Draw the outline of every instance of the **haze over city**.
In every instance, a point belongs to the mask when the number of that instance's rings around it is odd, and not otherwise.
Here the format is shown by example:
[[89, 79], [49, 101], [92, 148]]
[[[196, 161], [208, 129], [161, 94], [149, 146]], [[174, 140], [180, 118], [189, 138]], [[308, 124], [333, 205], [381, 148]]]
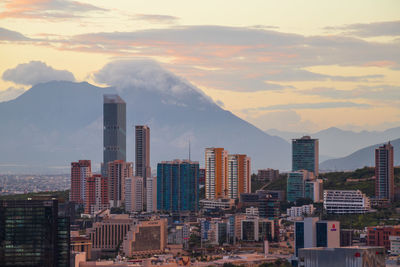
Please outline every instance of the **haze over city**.
[[288, 131], [313, 133], [333, 126], [349, 130], [382, 130], [398, 126], [400, 121], [399, 102], [399, 59], [399, 1], [337, 1], [333, 2], [319, 1], [277, 3], [273, 1], [253, 1], [246, 5], [239, 1], [221, 2], [207, 1], [195, 3], [148, 1], [19, 1], [3, 1], [0, 5], [1, 46], [2, 58], [0, 65], [2, 76], [0, 83], [0, 100], [11, 99], [38, 83], [52, 80], [87, 81], [95, 85], [106, 86], [118, 86], [122, 82], [132, 81], [129, 72], [115, 73], [108, 64], [117, 60], [151, 59], [157, 61], [161, 66], [195, 85], [219, 105], [263, 130], [274, 129]]

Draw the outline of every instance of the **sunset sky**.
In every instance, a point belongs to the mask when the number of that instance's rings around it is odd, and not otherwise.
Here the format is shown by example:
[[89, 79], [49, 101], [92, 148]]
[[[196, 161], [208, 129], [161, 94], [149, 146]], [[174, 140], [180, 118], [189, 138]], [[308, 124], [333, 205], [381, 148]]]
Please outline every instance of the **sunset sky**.
[[87, 82], [103, 86], [93, 80], [94, 75], [108, 63], [118, 59], [152, 59], [157, 61], [165, 68], [194, 84], [212, 98], [219, 105], [264, 130], [273, 128], [288, 131], [316, 131], [333, 126], [353, 130], [380, 130], [400, 126], [400, 0], [323, 1], [319, 0], [279, 1], [235, 1], [205, 0], [201, 1], [167, 0], [124, 0], [71, 1], [55, 0], [2, 0], [0, 6], [0, 101], [12, 99], [36, 83], [48, 81], [52, 78]]

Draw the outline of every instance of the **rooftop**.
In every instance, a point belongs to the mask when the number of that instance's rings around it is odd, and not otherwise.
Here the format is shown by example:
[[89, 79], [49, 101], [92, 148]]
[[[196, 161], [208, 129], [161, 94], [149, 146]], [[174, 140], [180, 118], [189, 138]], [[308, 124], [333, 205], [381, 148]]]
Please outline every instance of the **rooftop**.
[[104, 99], [104, 103], [110, 104], [108, 103], [116, 103], [125, 104], [125, 102], [119, 95], [115, 94], [107, 94], [103, 95]]

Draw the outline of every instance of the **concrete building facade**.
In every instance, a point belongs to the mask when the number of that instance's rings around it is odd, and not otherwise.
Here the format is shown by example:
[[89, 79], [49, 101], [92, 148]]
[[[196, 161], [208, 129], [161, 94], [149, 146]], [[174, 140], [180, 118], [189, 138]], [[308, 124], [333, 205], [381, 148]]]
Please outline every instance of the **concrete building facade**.
[[234, 199], [238, 199], [241, 193], [251, 193], [251, 168], [250, 164], [251, 160], [247, 155], [239, 154], [228, 155], [228, 166], [226, 186], [226, 197]]
[[134, 177], [129, 177], [125, 179], [125, 210], [128, 212], [138, 212], [143, 211], [144, 187], [143, 182], [143, 178], [138, 176], [132, 176]]
[[133, 163], [129, 162], [126, 162], [122, 160], [117, 160], [108, 163], [108, 171], [107, 171], [109, 195], [110, 207], [120, 207], [124, 203], [125, 197], [125, 179], [133, 176]]
[[213, 199], [224, 198], [226, 194], [225, 193], [227, 189], [226, 179], [227, 175], [228, 168], [227, 164], [228, 160], [228, 151], [225, 151], [224, 148], [211, 148], [205, 148], [205, 175], [206, 199]]
[[157, 220], [144, 221], [140, 221], [131, 228], [124, 239], [122, 245], [125, 256], [130, 257], [138, 255], [152, 255], [160, 253], [163, 253], [166, 247], [168, 234], [167, 231], [167, 219], [155, 219]]
[[96, 174], [91, 176], [86, 179], [86, 189], [85, 210], [84, 208], [86, 214], [93, 214], [98, 211], [109, 208], [109, 200], [108, 193], [109, 195], [108, 186], [108, 179], [99, 174]]
[[72, 162], [71, 165], [71, 185], [70, 200], [79, 204], [84, 204], [85, 202], [86, 188], [85, 190], [86, 183], [86, 179], [92, 175], [91, 168], [91, 161], [89, 160], [80, 160], [77, 162]]
[[361, 214], [365, 213], [369, 211], [371, 207], [369, 198], [359, 190], [324, 190], [324, 208], [327, 213], [338, 214]]

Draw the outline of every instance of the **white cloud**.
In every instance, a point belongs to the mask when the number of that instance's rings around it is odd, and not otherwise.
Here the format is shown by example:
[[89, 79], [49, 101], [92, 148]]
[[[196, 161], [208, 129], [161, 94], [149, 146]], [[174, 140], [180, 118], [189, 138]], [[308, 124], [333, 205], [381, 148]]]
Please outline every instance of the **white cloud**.
[[352, 24], [338, 27], [325, 27], [326, 30], [340, 30], [345, 31], [345, 33], [357, 36], [365, 37], [386, 36], [400, 36], [400, 20], [398, 21], [387, 21], [383, 22], [363, 23]]
[[11, 87], [5, 90], [0, 91], [0, 102], [8, 101], [14, 99], [25, 92], [25, 89], [23, 88], [17, 88]]
[[152, 14], [137, 14], [133, 16], [134, 21], [135, 20], [141, 20], [146, 21], [151, 23], [162, 24], [171, 24], [175, 23], [180, 19], [177, 17], [168, 15]]
[[71, 81], [75, 81], [74, 75], [70, 72], [66, 70], [57, 70], [49, 66], [45, 63], [40, 61], [32, 61], [28, 63], [20, 64], [14, 68], [6, 70], [2, 75], [2, 79], [6, 81], [11, 81], [17, 84], [33, 85], [50, 81], [56, 80]]
[[[199, 93], [204, 99], [211, 100], [203, 92], [185, 80], [179, 77], [167, 70], [163, 68], [157, 63], [151, 60], [117, 60], [109, 63], [93, 75], [94, 80], [98, 83], [101, 83], [116, 87], [119, 90], [133, 89], [150, 91], [162, 93], [170, 96], [181, 97], [194, 92]], [[168, 99], [169, 102], [174, 99]]]

